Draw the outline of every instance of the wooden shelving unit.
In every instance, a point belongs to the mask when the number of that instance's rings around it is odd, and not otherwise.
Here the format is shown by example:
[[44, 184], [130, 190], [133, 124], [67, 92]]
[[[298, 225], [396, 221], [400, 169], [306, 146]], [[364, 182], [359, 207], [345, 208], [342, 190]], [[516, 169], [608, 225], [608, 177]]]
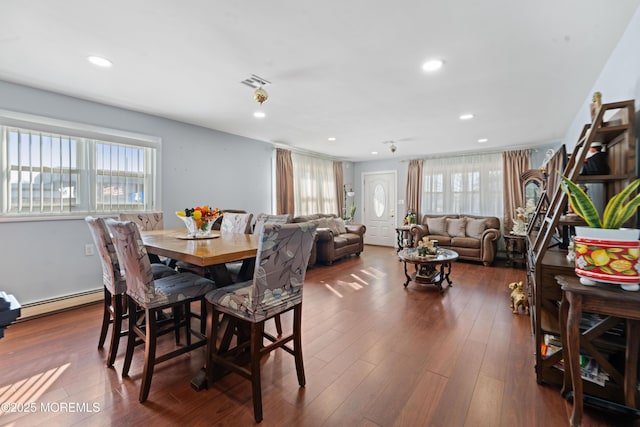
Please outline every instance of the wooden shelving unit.
[[[546, 335], [561, 338], [559, 323], [559, 304], [562, 297], [561, 289], [555, 279], [556, 275], [575, 276], [573, 263], [567, 260], [567, 250], [560, 249], [559, 245], [570, 226], [583, 225], [582, 219], [566, 215], [567, 197], [558, 187], [548, 203], [539, 203], [530, 224], [536, 223], [540, 226], [530, 227], [527, 237], [527, 260], [532, 329], [534, 333], [537, 382], [562, 387], [563, 373], [557, 366], [562, 359], [562, 350], [547, 356], [542, 355]], [[564, 175], [578, 183], [603, 183], [605, 187], [605, 197], [607, 201], [638, 175], [637, 149], [634, 129], [635, 109], [633, 100], [602, 105], [591, 124], [585, 125], [578, 141], [568, 160]], [[610, 173], [606, 175], [594, 175], [584, 176], [580, 174], [588, 149], [593, 141], [605, 144]], [[624, 402], [623, 390], [612, 381], [608, 381], [602, 386], [583, 380], [585, 394], [616, 403]], [[624, 355], [624, 349], [612, 338], [609, 346], [605, 338], [598, 345], [614, 354], [620, 352]]]

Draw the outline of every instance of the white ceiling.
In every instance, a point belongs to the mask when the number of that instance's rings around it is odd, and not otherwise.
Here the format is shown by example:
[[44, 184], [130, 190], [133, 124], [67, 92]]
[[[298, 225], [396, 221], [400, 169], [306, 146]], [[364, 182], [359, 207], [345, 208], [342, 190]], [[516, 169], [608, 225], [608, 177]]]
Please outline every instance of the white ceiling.
[[[556, 142], [561, 140], [631, 18], [640, 0], [554, 0], [524, 1], [502, 0], [441, 2], [418, 0], [383, 1], [345, 0], [308, 1], [130, 0], [2, 0], [0, 7], [0, 79], [207, 127], [264, 141], [270, 141], [354, 161], [455, 152], [486, 151]], [[261, 107], [253, 98], [253, 90], [240, 82], [254, 73], [273, 83], [265, 87], [271, 97]], [[436, 74], [424, 74], [420, 64], [433, 57], [445, 59], [445, 66]], [[100, 69], [86, 62], [87, 55], [102, 55], [115, 63], [111, 69]], [[382, 141], [396, 140], [398, 149], [394, 155]], [[460, 122], [459, 114], [473, 112], [475, 119]], [[253, 112], [260, 109], [267, 114], [265, 119], [254, 119]], [[479, 138], [489, 138], [489, 143], [477, 144]]]

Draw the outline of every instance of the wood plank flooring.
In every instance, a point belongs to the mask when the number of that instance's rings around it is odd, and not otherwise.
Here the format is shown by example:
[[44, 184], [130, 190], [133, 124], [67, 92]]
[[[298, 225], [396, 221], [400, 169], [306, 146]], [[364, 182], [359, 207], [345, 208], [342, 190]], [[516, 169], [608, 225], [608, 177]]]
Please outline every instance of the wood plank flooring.
[[[303, 316], [303, 350], [307, 383], [306, 388], [298, 388], [293, 357], [279, 350], [264, 359], [262, 371], [264, 419], [262, 426], [567, 426], [572, 405], [564, 400], [557, 389], [535, 383], [533, 348], [529, 317], [510, 313], [508, 283], [524, 279], [524, 270], [459, 261], [452, 266], [453, 285], [440, 294], [435, 287], [411, 284], [405, 290], [403, 269], [392, 248], [368, 246], [361, 256], [337, 261], [333, 266], [317, 266], [308, 270], [304, 289]], [[102, 307], [98, 304], [12, 325], [0, 342], [0, 402], [23, 402], [8, 408], [23, 411], [0, 414], [0, 425], [19, 426], [138, 426], [245, 426], [253, 424], [250, 382], [235, 375], [226, 376], [206, 390], [195, 392], [190, 386], [190, 380], [203, 364], [204, 348], [156, 366], [148, 402], [141, 404], [137, 400], [141, 374], [142, 349], [137, 349], [128, 379], [120, 376], [126, 343], [124, 338], [113, 370], [103, 365], [107, 350], [97, 350]], [[638, 420], [619, 418], [586, 407], [583, 426], [616, 426], [639, 425]], [[170, 335], [163, 337], [167, 349], [174, 344]], [[290, 328], [290, 318], [284, 318], [284, 329]]]

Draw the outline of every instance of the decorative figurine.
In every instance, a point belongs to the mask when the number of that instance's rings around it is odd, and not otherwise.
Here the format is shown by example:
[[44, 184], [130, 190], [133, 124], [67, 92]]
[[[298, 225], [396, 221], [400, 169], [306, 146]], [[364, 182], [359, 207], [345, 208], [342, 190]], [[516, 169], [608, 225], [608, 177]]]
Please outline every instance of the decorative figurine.
[[523, 281], [513, 282], [507, 286], [512, 290], [510, 297], [511, 301], [510, 307], [515, 315], [519, 312], [519, 308], [522, 307], [526, 315], [530, 314], [529, 313], [529, 304], [527, 296], [523, 289]]

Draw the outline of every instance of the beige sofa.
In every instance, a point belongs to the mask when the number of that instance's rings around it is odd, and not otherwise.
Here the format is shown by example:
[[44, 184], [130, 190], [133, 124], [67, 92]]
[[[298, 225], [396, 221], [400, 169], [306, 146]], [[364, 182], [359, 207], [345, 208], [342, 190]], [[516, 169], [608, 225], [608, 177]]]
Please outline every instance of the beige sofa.
[[310, 221], [317, 224], [317, 240], [315, 250], [316, 261], [326, 264], [331, 264], [337, 259], [354, 254], [359, 256], [364, 248], [364, 235], [366, 231], [366, 227], [361, 224], [347, 224], [335, 215], [323, 214], [315, 214], [311, 215], [294, 217], [293, 222], [303, 222]]
[[437, 240], [440, 247], [451, 249], [458, 253], [460, 259], [479, 261], [488, 266], [493, 263], [497, 250], [498, 241], [501, 236], [499, 219], [495, 217], [490, 217], [467, 215], [438, 215], [428, 214], [423, 216], [422, 224], [413, 224], [410, 230], [416, 243], [426, 236], [431, 240]]

